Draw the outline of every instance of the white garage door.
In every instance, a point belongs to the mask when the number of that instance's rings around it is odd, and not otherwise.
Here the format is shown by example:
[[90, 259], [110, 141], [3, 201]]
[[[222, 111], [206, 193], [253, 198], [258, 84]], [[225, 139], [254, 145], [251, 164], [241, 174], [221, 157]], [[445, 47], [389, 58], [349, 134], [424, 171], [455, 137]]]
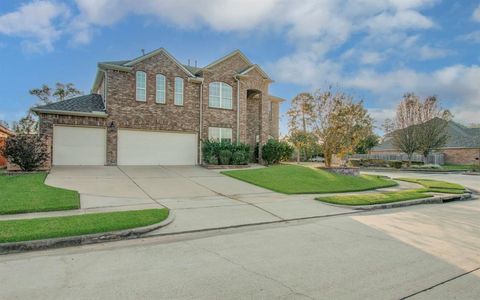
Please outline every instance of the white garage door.
[[61, 126], [54, 126], [53, 135], [53, 165], [105, 165], [106, 159], [106, 130], [99, 128], [71, 127]]
[[197, 134], [146, 131], [129, 130], [118, 130], [118, 165], [195, 165], [197, 161]]

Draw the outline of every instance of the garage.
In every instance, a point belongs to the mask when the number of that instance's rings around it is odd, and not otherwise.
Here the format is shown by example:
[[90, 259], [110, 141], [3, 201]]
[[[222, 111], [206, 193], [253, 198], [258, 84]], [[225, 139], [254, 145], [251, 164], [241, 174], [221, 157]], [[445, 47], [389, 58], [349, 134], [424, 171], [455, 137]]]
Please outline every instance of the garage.
[[180, 133], [168, 132], [150, 131], [130, 130], [120, 129], [118, 132], [118, 165], [195, 165], [197, 162], [197, 134], [193, 133]]
[[105, 165], [106, 161], [106, 130], [102, 128], [76, 127], [59, 126], [54, 126], [53, 131], [53, 157], [52, 159], [53, 165]]

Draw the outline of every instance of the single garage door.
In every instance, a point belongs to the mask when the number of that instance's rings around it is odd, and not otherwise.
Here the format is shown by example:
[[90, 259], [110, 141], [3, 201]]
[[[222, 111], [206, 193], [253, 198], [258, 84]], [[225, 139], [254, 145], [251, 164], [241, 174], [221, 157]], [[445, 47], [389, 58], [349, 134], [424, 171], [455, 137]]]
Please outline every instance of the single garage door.
[[106, 159], [106, 130], [101, 128], [72, 127], [62, 126], [54, 126], [53, 135], [53, 165], [105, 165]]
[[197, 161], [197, 135], [189, 133], [182, 133], [160, 132], [148, 131], [126, 130], [118, 130], [118, 165], [195, 165]]

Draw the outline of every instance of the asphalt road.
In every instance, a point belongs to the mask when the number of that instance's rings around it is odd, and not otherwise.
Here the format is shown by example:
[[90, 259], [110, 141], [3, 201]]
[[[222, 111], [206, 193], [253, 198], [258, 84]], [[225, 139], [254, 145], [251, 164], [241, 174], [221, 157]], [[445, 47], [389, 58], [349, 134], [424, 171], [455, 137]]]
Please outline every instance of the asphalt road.
[[[201, 233], [158, 237], [36, 252], [0, 256], [0, 299], [399, 299], [407, 297], [411, 299], [480, 299], [480, 201], [473, 200], [439, 205], [426, 205], [356, 214]], [[421, 175], [415, 173], [415, 177], [432, 177], [465, 184], [480, 191], [480, 177], [453, 175]]]

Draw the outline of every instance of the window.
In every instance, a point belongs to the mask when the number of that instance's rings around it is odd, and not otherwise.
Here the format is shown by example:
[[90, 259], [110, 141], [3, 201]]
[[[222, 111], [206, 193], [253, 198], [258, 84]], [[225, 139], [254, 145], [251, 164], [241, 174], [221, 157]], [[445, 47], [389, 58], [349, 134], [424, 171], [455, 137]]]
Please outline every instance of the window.
[[209, 139], [215, 141], [220, 142], [232, 142], [232, 130], [233, 129], [229, 128], [209, 127]]
[[232, 108], [232, 87], [226, 83], [220, 82], [213, 82], [209, 84], [209, 105], [210, 107], [230, 109]]
[[165, 98], [166, 90], [166, 83], [165, 76], [161, 74], [157, 74], [156, 77], [156, 103], [163, 103], [164, 105], [165, 101], [166, 97]]
[[146, 100], [146, 73], [142, 71], [137, 71], [136, 74], [136, 100], [145, 102]]
[[174, 104], [177, 105], [183, 105], [184, 84], [184, 80], [183, 79], [179, 77], [175, 77], [175, 85]]

